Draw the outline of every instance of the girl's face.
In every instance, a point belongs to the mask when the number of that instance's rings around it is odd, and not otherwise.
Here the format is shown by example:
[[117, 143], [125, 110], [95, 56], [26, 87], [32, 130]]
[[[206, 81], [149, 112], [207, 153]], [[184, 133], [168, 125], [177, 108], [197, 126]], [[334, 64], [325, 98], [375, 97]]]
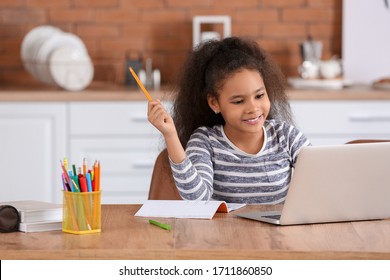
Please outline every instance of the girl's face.
[[254, 70], [242, 69], [228, 77], [219, 92], [218, 98], [212, 97], [208, 97], [209, 106], [216, 112], [220, 112], [225, 121], [224, 131], [231, 140], [236, 139], [241, 139], [246, 136], [254, 136], [263, 137], [263, 125], [270, 111], [270, 103], [263, 80], [259, 73]]

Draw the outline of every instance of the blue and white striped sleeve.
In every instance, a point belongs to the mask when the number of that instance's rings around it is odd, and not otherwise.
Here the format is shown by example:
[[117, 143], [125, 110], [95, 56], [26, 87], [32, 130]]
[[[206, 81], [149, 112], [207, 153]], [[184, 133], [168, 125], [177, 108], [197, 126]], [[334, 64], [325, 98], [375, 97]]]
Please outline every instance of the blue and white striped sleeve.
[[310, 141], [307, 138], [300, 130], [293, 126], [288, 125], [285, 132], [286, 134], [286, 139], [288, 148], [294, 164], [295, 164], [297, 158], [302, 147], [311, 145]]
[[187, 144], [186, 151], [186, 157], [182, 163], [175, 163], [170, 160], [171, 167], [176, 186], [182, 198], [188, 200], [208, 200], [211, 198], [213, 191], [213, 176], [212, 149], [206, 128], [200, 128], [195, 130]]

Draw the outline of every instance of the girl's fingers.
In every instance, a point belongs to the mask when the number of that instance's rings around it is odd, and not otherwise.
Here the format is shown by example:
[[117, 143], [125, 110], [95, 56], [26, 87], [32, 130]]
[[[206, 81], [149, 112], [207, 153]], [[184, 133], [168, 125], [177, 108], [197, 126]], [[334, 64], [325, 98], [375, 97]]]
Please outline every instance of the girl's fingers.
[[162, 134], [169, 133], [169, 132], [174, 130], [174, 128], [173, 121], [171, 121], [171, 117], [159, 100], [155, 100], [157, 101], [150, 101], [148, 107], [148, 118], [149, 122], [159, 130]]
[[149, 102], [148, 103], [148, 115], [152, 109], [162, 103], [158, 102], [160, 101], [154, 100]]
[[151, 121], [161, 123], [165, 122], [165, 120], [168, 116], [168, 114], [164, 111], [166, 110], [159, 109], [157, 110], [152, 114], [150, 116]]
[[164, 123], [165, 121], [169, 116], [169, 115], [161, 104], [157, 104], [151, 108], [148, 114], [148, 119], [152, 124], [157, 125]]
[[151, 115], [155, 115], [157, 111], [158, 112], [161, 111], [165, 113], [167, 113], [165, 109], [161, 103], [157, 102], [153, 103], [155, 104], [151, 103], [150, 105], [150, 108], [148, 112], [148, 116]]

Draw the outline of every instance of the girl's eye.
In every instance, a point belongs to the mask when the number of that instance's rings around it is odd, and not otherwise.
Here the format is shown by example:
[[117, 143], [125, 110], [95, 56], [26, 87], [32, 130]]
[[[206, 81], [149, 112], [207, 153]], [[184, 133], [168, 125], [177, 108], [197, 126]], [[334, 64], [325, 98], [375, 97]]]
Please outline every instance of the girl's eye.
[[263, 93], [256, 95], [256, 99], [261, 99], [264, 95], [264, 93]]
[[233, 103], [231, 104], [239, 104], [243, 103], [243, 100], [236, 100], [231, 102]]

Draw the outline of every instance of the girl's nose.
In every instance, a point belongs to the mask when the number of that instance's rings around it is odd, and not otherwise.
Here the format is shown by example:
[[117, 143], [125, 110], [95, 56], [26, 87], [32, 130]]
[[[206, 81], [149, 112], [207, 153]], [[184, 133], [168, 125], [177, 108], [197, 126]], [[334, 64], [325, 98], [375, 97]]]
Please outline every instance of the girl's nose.
[[248, 113], [252, 113], [257, 111], [258, 109], [259, 111], [260, 106], [260, 102], [259, 100], [251, 99], [247, 104], [246, 108], [246, 112]]

